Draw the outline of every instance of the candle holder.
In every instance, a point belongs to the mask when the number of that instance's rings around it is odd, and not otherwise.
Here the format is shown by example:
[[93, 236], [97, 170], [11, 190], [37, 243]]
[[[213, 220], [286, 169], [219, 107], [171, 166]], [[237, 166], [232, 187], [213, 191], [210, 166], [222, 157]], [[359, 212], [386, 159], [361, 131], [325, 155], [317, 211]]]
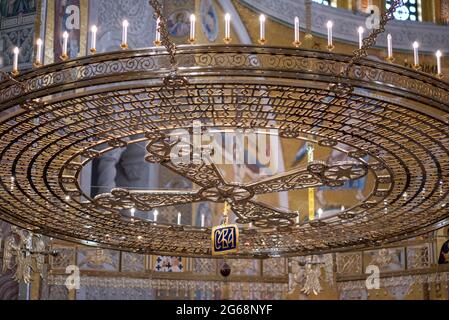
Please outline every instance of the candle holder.
[[129, 47], [127, 43], [122, 43], [120, 46], [121, 49], [124, 50], [128, 49]]
[[196, 40], [195, 38], [189, 38], [188, 41], [191, 45], [195, 44]]
[[394, 57], [387, 57], [386, 60], [387, 62], [392, 63], [396, 60], [395, 59]]
[[232, 40], [232, 38], [230, 37], [225, 37], [223, 40], [224, 43], [226, 44], [230, 44]]
[[422, 69], [422, 66], [418, 64], [414, 64], [416, 65], [413, 65], [413, 70], [414, 68], [417, 72], [418, 71]]
[[15, 77], [21, 74], [20, 73], [18, 70], [17, 70], [12, 70], [11, 74], [13, 74], [11, 75]]
[[154, 40], [153, 43], [156, 47], [160, 47], [162, 44], [163, 43], [159, 40]]
[[444, 78], [444, 75], [442, 73], [438, 73], [440, 74], [437, 74], [437, 78], [442, 79]]
[[60, 57], [61, 60], [64, 61], [68, 60], [69, 58], [69, 56], [65, 53], [63, 53]]
[[293, 46], [297, 47], [297, 48], [301, 46], [302, 44], [302, 42], [298, 40], [299, 41], [294, 41], [293, 44]]
[[332, 52], [335, 48], [335, 46], [333, 45], [328, 45], [327, 48], [329, 52]]
[[34, 69], [35, 68], [39, 68], [42, 67], [43, 64], [41, 62], [37, 61], [36, 60], [33, 64]]
[[91, 48], [90, 51], [90, 53], [94, 55], [95, 53], [96, 55], [97, 51], [95, 48]]
[[260, 41], [258, 41], [260, 45], [265, 45], [267, 42], [268, 41], [264, 38], [260, 39], [258, 40]]
[[314, 34], [308, 33], [305, 35], [305, 39], [309, 41], [312, 40], [313, 40], [314, 36], [312, 35]]

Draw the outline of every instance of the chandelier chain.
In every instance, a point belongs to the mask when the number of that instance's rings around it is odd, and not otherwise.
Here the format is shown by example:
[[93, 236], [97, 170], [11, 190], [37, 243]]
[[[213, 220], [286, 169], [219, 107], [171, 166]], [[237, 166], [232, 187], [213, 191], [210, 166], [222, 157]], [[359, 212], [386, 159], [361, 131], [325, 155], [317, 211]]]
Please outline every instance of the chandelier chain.
[[161, 43], [166, 49], [170, 57], [170, 62], [172, 67], [176, 67], [177, 63], [176, 58], [176, 45], [170, 39], [170, 38], [167, 26], [167, 20], [163, 14], [163, 8], [159, 0], [149, 0], [149, 5], [153, 8], [156, 19], [159, 19], [158, 31], [161, 36]]
[[354, 51], [351, 59], [343, 71], [342, 76], [348, 76], [350, 70], [353, 65], [359, 62], [364, 58], [368, 56], [368, 49], [369, 49], [376, 44], [377, 38], [379, 35], [385, 32], [385, 28], [387, 23], [394, 18], [393, 14], [394, 14], [398, 7], [402, 6], [404, 0], [393, 0], [391, 5], [388, 9], [380, 18], [379, 26], [373, 30], [371, 34], [363, 40], [363, 43], [361, 48]]

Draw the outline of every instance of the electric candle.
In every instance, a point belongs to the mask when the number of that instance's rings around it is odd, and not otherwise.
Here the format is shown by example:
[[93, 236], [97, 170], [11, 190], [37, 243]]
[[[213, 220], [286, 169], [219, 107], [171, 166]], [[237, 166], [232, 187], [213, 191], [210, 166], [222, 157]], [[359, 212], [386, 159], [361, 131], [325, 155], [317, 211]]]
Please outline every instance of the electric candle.
[[419, 43], [415, 41], [413, 44], [414, 54], [414, 65], [415, 69], [419, 69], [420, 68], [419, 57]]
[[388, 34], [387, 38], [388, 46], [388, 54], [387, 61], [392, 62], [394, 61], [393, 53], [392, 36], [391, 34]]
[[437, 75], [441, 77], [442, 75], [442, 62], [441, 64], [442, 53], [439, 49], [436, 53], [437, 61]]
[[189, 41], [192, 45], [195, 41], [195, 38], [196, 32], [195, 28], [196, 24], [196, 17], [193, 13], [190, 17], [190, 37]]
[[157, 209], [155, 210], [154, 210], [153, 214], [154, 218], [154, 222], [157, 222], [158, 216], [159, 213]]
[[201, 216], [201, 227], [205, 227], [205, 215], [204, 212]]
[[299, 47], [301, 45], [300, 38], [300, 24], [299, 17], [295, 17], [294, 26], [294, 40], [293, 45], [297, 47]]
[[40, 67], [42, 64], [42, 49], [43, 43], [42, 39], [38, 38], [36, 42], [36, 54], [34, 66], [36, 67]]
[[265, 15], [261, 14], [259, 18], [260, 26], [260, 37], [259, 42], [262, 46], [263, 45], [266, 43], [266, 29], [265, 27], [266, 19]]
[[363, 45], [363, 39], [364, 31], [365, 31], [363, 27], [359, 27], [358, 29], [359, 39], [359, 49], [361, 49]]
[[63, 48], [61, 58], [63, 60], [67, 60], [69, 58], [68, 53], [68, 41], [69, 35], [67, 31], [66, 30], [63, 34]]
[[94, 24], [91, 29], [91, 45], [90, 52], [93, 54], [97, 53], [96, 52], [96, 44], [97, 30], [98, 30], [96, 26]]
[[160, 18], [157, 18], [156, 25], [156, 33], [154, 43], [155, 46], [160, 46], [161, 44], [161, 39], [160, 28], [159, 30], [160, 26]]
[[12, 73], [13, 75], [17, 75], [19, 74], [18, 65], [18, 61], [19, 53], [20, 51], [18, 47], [15, 47], [13, 50], [13, 55], [14, 53], [13, 60], [13, 68]]
[[333, 40], [333, 23], [332, 21], [328, 21], [327, 23], [328, 39], [328, 50], [331, 51], [334, 49]]
[[224, 41], [226, 44], [230, 43], [231, 39], [230, 26], [231, 19], [231, 15], [228, 13], [226, 13], [225, 16], [225, 34]]
[[128, 33], [129, 22], [126, 20], [124, 20], [122, 24], [122, 41], [121, 48], [123, 49], [127, 49], [128, 47], [127, 39]]
[[181, 221], [182, 215], [179, 211], [178, 215], [177, 224], [180, 225], [181, 225]]

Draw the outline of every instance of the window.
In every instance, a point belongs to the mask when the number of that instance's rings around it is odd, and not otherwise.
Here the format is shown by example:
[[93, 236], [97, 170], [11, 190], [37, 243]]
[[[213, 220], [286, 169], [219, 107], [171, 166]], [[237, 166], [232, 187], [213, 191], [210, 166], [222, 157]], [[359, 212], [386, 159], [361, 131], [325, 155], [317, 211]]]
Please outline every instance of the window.
[[[397, 8], [396, 12], [394, 13], [394, 17], [396, 20], [407, 21], [416, 21], [420, 20], [419, 13], [420, 9], [420, 5], [419, 0], [403, 0], [403, 5]], [[391, 0], [387, 0], [386, 3], [386, 8], [389, 9], [391, 5]]]
[[330, 0], [313, 0], [313, 2], [314, 2], [325, 5], [330, 5]]

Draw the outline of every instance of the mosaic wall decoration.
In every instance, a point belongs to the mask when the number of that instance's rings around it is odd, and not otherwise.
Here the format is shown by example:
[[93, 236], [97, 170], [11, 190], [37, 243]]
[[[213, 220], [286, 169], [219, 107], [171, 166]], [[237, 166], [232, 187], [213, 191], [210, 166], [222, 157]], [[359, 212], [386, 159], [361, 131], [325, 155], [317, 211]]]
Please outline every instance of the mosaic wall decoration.
[[183, 258], [181, 257], [174, 257], [160, 256], [156, 258], [154, 267], [154, 271], [159, 272], [184, 272]]
[[51, 256], [50, 259], [50, 266], [52, 269], [59, 270], [65, 270], [68, 266], [73, 265], [76, 263], [76, 248], [74, 247], [65, 247], [56, 245], [52, 245], [52, 250], [56, 250], [59, 254], [56, 256]]
[[370, 265], [374, 265], [379, 267], [382, 272], [388, 272], [404, 270], [405, 268], [405, 252], [404, 248], [395, 248], [391, 249], [384, 249], [364, 252], [364, 261], [366, 266]]
[[18, 283], [12, 280], [13, 275], [15, 270], [9, 270], [6, 272], [2, 272], [3, 262], [3, 250], [4, 246], [3, 241], [9, 234], [10, 227], [7, 223], [0, 221], [0, 300], [17, 300], [19, 292], [19, 287]]
[[112, 271], [118, 271], [119, 267], [119, 261], [120, 253], [116, 251], [99, 249], [82, 248], [78, 252], [77, 262], [79, 267], [81, 270]]
[[34, 21], [36, 14], [36, 8], [37, 2], [32, 0], [0, 0], [0, 14], [2, 22], [0, 28], [0, 68], [7, 67], [12, 65], [13, 51], [14, 47], [18, 47], [21, 49], [19, 55], [19, 64], [21, 69], [26, 68], [30, 68], [33, 57]]
[[423, 245], [415, 246], [411, 246], [407, 247], [407, 269], [421, 269], [430, 267], [430, 256], [431, 258], [430, 248], [429, 244], [425, 244]]
[[261, 273], [261, 261], [259, 260], [241, 259], [232, 259], [234, 260], [229, 260], [226, 262], [230, 265], [232, 272], [233, 275], [248, 276], [259, 276]]
[[203, 32], [207, 39], [211, 42], [215, 42], [217, 39], [219, 31], [219, 22], [216, 9], [213, 3], [213, 1], [209, 0], [201, 0], [200, 10], [201, 14], [201, 25]]
[[272, 258], [274, 259], [269, 259], [263, 260], [263, 275], [266, 276], [281, 276], [286, 274], [287, 272], [287, 260], [284, 258], [275, 258], [277, 259]]
[[165, 1], [164, 12], [167, 19], [167, 24], [168, 30], [171, 36], [177, 38], [183, 38], [189, 36], [190, 26], [190, 15], [195, 12], [195, 1], [191, 0], [179, 0], [175, 1]]
[[1, 0], [0, 3], [0, 15], [3, 17], [10, 17], [27, 14], [34, 13], [36, 10], [36, 1], [34, 0]]
[[68, 300], [69, 298], [69, 293], [66, 287], [65, 286], [57, 285], [51, 285], [49, 286], [48, 287], [48, 295], [42, 300], [62, 301]]
[[[77, 293], [76, 300], [83, 300], [92, 301], [96, 300], [119, 301], [142, 300], [150, 300], [154, 299], [154, 290], [146, 288], [132, 288], [134, 287], [128, 288], [108, 286], [98, 286], [90, 285], [81, 287]], [[109, 279], [105, 279], [106, 282]]]
[[128, 272], [144, 272], [145, 270], [145, 255], [136, 254], [132, 253], [124, 252], [122, 254], [122, 262], [121, 271]]
[[217, 261], [212, 259], [200, 258], [197, 258], [193, 259], [193, 271], [195, 274], [212, 275], [216, 274], [217, 270], [216, 269], [217, 265]]
[[338, 253], [337, 256], [337, 272], [340, 274], [361, 274], [362, 272], [362, 254], [361, 252], [357, 252], [355, 253]]

